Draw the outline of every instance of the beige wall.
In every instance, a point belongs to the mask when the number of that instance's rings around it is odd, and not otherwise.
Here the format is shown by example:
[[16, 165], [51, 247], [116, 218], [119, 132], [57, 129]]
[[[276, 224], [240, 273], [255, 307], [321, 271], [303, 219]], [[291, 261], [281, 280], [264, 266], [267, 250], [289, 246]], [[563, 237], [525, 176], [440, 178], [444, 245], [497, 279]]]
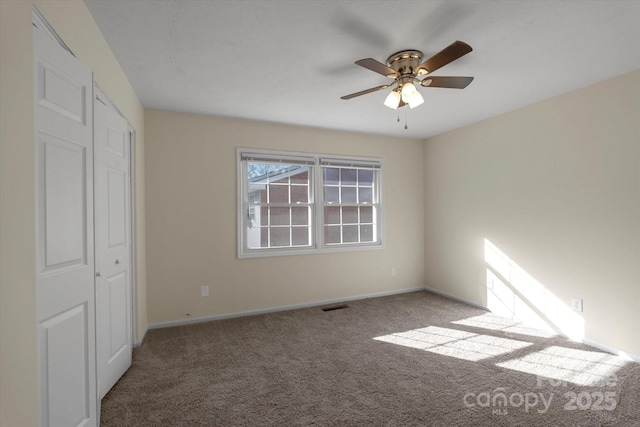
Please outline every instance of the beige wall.
[[37, 394], [38, 389], [36, 343], [35, 276], [35, 211], [34, 170], [35, 148], [33, 130], [33, 93], [32, 8], [28, 2], [10, 2], [0, 1], [0, 426], [34, 426], [38, 423]]
[[584, 299], [583, 321], [586, 339], [640, 356], [640, 183], [640, 74], [640, 70], [545, 101], [427, 140], [425, 148], [425, 285], [483, 305], [487, 303], [486, 274], [487, 266], [484, 261], [484, 239], [488, 239], [531, 277], [568, 306], [573, 296]]
[[[34, 426], [39, 422], [36, 338], [35, 285], [35, 210], [34, 167], [32, 7], [34, 3], [79, 59], [95, 71], [96, 80], [138, 131], [137, 162], [136, 169], [144, 171], [144, 112], [119, 65], [115, 59], [82, 1], [15, 1], [1, 0], [0, 6], [0, 260], [0, 426]], [[136, 180], [137, 195], [136, 201], [138, 233], [138, 291], [139, 331], [146, 330], [146, 282], [144, 232], [144, 180]], [[144, 178], [144, 173], [139, 173], [138, 178]]]
[[[423, 227], [424, 191], [422, 175], [424, 144], [420, 141], [203, 116], [145, 110], [147, 193], [147, 237], [149, 322], [154, 323], [184, 319], [189, 312], [192, 318], [313, 302], [423, 286]], [[236, 258], [236, 147], [240, 147], [379, 157], [384, 159], [384, 183], [386, 247], [382, 250], [303, 255], [240, 260]], [[200, 298], [201, 285], [210, 285], [210, 297]], [[396, 266], [397, 276], [391, 277], [391, 269]]]

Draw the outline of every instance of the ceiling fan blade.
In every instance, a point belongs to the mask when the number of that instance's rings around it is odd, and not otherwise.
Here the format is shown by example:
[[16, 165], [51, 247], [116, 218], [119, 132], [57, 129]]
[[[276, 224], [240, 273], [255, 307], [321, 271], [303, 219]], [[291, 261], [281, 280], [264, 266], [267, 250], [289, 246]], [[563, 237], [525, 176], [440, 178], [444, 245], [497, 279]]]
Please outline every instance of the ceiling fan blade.
[[387, 88], [391, 86], [392, 85], [382, 85], [380, 86], [368, 89], [354, 93], [347, 95], [341, 97], [341, 99], [347, 100], [350, 99], [363, 95]]
[[463, 56], [472, 51], [471, 46], [461, 41], [455, 41], [455, 42], [434, 55], [430, 58], [418, 66], [418, 71], [423, 70], [431, 73], [438, 69]]
[[469, 85], [473, 81], [474, 77], [451, 77], [447, 76], [439, 77], [435, 76], [433, 77], [426, 77], [420, 82], [421, 86], [426, 87], [450, 88], [463, 89]]
[[356, 64], [390, 78], [395, 78], [399, 76], [398, 72], [387, 66], [372, 58], [366, 58], [356, 61], [355, 64]]

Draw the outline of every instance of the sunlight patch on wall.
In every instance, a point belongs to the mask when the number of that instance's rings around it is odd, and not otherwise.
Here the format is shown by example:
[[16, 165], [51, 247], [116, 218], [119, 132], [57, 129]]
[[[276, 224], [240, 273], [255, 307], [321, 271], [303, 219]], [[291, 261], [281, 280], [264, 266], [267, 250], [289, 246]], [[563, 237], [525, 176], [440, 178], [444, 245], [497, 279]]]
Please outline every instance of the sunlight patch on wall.
[[584, 320], [578, 313], [574, 311], [523, 269], [489, 240], [485, 238], [484, 247], [487, 281], [487, 306], [492, 312], [521, 322], [536, 328], [560, 331], [572, 339], [577, 340], [584, 338]]
[[523, 357], [495, 364], [501, 367], [557, 380], [565, 381], [584, 386], [594, 386], [611, 381], [615, 373], [627, 363], [622, 358], [604, 353], [574, 349], [556, 346], [551, 346], [540, 351], [528, 354]]
[[433, 353], [471, 361], [476, 361], [509, 353], [532, 345], [533, 343], [479, 334], [447, 328], [430, 326], [428, 327], [377, 337], [373, 340], [419, 349]]

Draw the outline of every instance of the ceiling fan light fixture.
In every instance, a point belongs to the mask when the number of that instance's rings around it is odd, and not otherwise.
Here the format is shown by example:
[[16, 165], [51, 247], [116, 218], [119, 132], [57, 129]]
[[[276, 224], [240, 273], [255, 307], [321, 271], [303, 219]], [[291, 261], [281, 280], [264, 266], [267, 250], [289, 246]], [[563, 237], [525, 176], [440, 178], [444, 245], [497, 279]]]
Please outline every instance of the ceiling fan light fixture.
[[402, 89], [401, 91], [402, 95], [402, 99], [405, 103], [409, 103], [411, 99], [417, 91], [415, 87], [412, 82], [407, 82], [402, 85]]
[[410, 108], [412, 109], [424, 103], [424, 100], [421, 94], [416, 90], [414, 94], [411, 97], [408, 103]]
[[356, 64], [381, 75], [394, 80], [393, 82], [343, 96], [340, 99], [349, 99], [388, 88], [393, 85], [397, 86], [386, 97], [384, 105], [394, 110], [408, 105], [412, 109], [424, 103], [424, 99], [418, 91], [416, 82], [423, 88], [429, 87], [459, 89], [464, 89], [473, 81], [473, 77], [447, 76], [431, 76], [432, 73], [472, 51], [472, 47], [461, 41], [456, 41], [423, 62], [423, 53], [417, 50], [403, 50], [395, 53], [388, 57], [386, 64], [371, 58], [366, 58], [356, 61]]
[[388, 107], [393, 109], [397, 109], [400, 103], [401, 97], [400, 93], [396, 90], [394, 90], [389, 93], [383, 104]]

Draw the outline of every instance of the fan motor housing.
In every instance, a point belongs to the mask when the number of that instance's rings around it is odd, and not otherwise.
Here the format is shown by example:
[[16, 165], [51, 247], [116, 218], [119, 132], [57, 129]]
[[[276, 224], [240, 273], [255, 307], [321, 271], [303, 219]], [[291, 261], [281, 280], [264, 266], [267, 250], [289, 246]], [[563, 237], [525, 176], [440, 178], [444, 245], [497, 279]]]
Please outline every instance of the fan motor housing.
[[387, 60], [386, 65], [396, 71], [401, 75], [415, 75], [417, 71], [417, 67], [421, 64], [423, 56], [422, 52], [417, 50], [404, 50], [392, 54]]

